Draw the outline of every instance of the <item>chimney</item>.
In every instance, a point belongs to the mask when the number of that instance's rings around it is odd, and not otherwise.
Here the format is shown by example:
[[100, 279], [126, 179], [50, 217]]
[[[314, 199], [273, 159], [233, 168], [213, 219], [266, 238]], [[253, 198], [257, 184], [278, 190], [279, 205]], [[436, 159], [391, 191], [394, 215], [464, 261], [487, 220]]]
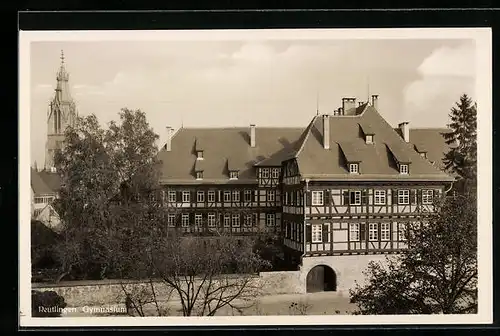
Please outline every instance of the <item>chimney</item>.
[[329, 149], [330, 147], [330, 128], [329, 115], [325, 114], [324, 116], [323, 114], [323, 143], [324, 149]]
[[166, 127], [167, 131], [167, 139], [165, 147], [167, 152], [171, 151], [171, 138], [173, 129], [169, 126]]
[[354, 108], [356, 108], [356, 98], [342, 98], [342, 106], [344, 114], [349, 114], [348, 111]]
[[256, 140], [255, 129], [255, 124], [251, 124], [250, 127], [250, 145], [252, 148], [255, 147]]
[[372, 100], [372, 104], [371, 104], [377, 111], [378, 109], [378, 95], [373, 95], [371, 96]]
[[338, 110], [338, 115], [344, 115], [344, 110], [341, 106]]
[[398, 125], [401, 132], [403, 138], [405, 142], [409, 142], [410, 141], [409, 136], [409, 125], [408, 127], [409, 122], [403, 122]]

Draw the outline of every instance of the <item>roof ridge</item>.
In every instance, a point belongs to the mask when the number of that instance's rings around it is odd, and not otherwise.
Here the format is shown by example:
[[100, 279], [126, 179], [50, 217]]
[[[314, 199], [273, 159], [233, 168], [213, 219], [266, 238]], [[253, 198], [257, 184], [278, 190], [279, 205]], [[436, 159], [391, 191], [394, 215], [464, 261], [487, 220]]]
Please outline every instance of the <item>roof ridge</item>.
[[[184, 127], [180, 129], [187, 130], [218, 130], [237, 129], [248, 129], [251, 127], [249, 126], [218, 126], [210, 127], [198, 126], [200, 127], [194, 126], [196, 127]], [[304, 129], [304, 127], [302, 126], [262, 126], [260, 127], [256, 126], [256, 129]]]
[[412, 130], [435, 130], [439, 129], [443, 130], [441, 129], [451, 130], [450, 128], [446, 127], [415, 127], [413, 128], [409, 128], [410, 132]]
[[311, 131], [314, 124], [319, 116], [317, 115], [315, 115], [309, 124], [306, 128], [304, 132], [306, 132], [306, 133], [302, 142], [302, 143], [297, 151], [294, 156], [294, 158], [297, 158], [300, 154], [302, 151]]

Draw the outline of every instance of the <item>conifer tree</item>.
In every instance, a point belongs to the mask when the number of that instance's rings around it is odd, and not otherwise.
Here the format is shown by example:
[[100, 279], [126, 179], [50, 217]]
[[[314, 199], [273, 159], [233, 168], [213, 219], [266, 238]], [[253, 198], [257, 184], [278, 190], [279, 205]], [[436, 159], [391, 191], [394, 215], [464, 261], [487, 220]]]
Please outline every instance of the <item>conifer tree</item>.
[[476, 118], [477, 112], [477, 105], [467, 94], [463, 94], [460, 99], [452, 109], [449, 115], [451, 122], [447, 125], [452, 131], [444, 134], [447, 144], [451, 147], [443, 159], [446, 169], [452, 173], [457, 175], [461, 186], [462, 191], [470, 187], [475, 187], [477, 174], [477, 122]]

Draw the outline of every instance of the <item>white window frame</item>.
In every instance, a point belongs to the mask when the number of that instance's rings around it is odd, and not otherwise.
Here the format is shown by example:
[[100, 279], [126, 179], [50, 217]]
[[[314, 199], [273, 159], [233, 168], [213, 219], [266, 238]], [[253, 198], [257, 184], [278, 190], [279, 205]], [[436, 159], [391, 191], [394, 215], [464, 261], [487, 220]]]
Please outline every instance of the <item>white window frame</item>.
[[168, 202], [176, 202], [176, 192], [174, 191], [168, 191]]
[[223, 198], [224, 202], [231, 202], [231, 191], [226, 190], [223, 195], [224, 199]]
[[422, 192], [422, 204], [433, 204], [434, 190], [430, 189], [423, 189]]
[[203, 178], [203, 171], [197, 171], [196, 174], [196, 179], [198, 180], [202, 180]]
[[323, 225], [321, 224], [312, 224], [311, 227], [311, 239], [312, 243], [322, 243], [323, 241], [322, 237], [323, 233], [322, 231]]
[[239, 175], [238, 171], [230, 171], [230, 179], [235, 180], [239, 178]]
[[359, 172], [359, 164], [357, 163], [350, 163], [349, 166], [349, 172], [352, 174], [358, 174]]
[[198, 150], [197, 153], [197, 159], [199, 160], [203, 160], [204, 156], [203, 158], [203, 152], [202, 150]]
[[350, 223], [349, 226], [350, 241], [360, 241], [360, 224], [358, 223]]
[[247, 202], [251, 202], [252, 200], [253, 190], [247, 189], [245, 190], [244, 191], [244, 201]]
[[208, 202], [215, 202], [215, 191], [213, 190], [209, 190], [207, 196]]
[[400, 164], [399, 168], [400, 172], [400, 174], [405, 174], [405, 175], [409, 174], [409, 165], [407, 164]]
[[276, 178], [275, 179], [279, 178], [280, 172], [279, 168], [273, 168], [272, 171], [272, 178]]
[[175, 227], [175, 218], [176, 218], [175, 214], [168, 214], [167, 219], [167, 225], [170, 227]]
[[189, 203], [190, 201], [190, 192], [188, 191], [183, 191], [182, 194], [182, 202], [185, 203]]
[[274, 190], [268, 190], [267, 193], [267, 201], [274, 202], [276, 199], [276, 191]]
[[225, 228], [229, 228], [231, 225], [231, 218], [230, 214], [224, 214], [224, 218], [223, 225]]
[[203, 191], [197, 191], [197, 202], [204, 202], [205, 200], [205, 192]]
[[324, 191], [312, 191], [311, 194], [311, 204], [314, 206], [320, 206], [324, 205]]
[[369, 223], [369, 241], [378, 241], [378, 223]]
[[240, 215], [238, 214], [233, 214], [231, 218], [231, 226], [234, 227], [240, 227]]
[[401, 189], [399, 190], [398, 191], [398, 205], [408, 205], [410, 202], [410, 190], [406, 189]]
[[253, 215], [251, 214], [246, 214], [244, 218], [244, 225], [245, 227], [249, 227], [253, 226]]
[[235, 202], [240, 202], [240, 190], [233, 190], [232, 193], [232, 200]]
[[208, 213], [207, 218], [207, 223], [210, 228], [216, 227], [216, 218], [215, 213]]
[[386, 222], [382, 222], [381, 224], [380, 222], [380, 235], [381, 241], [389, 241], [390, 239], [390, 231], [391, 223]]
[[270, 172], [269, 174], [269, 169], [267, 168], [261, 168], [262, 172], [261, 173], [261, 177], [264, 178], [269, 178]]
[[386, 190], [385, 190], [377, 189], [379, 190], [374, 190], [374, 205], [386, 205]]
[[276, 224], [276, 215], [272, 213], [268, 213], [267, 215], [266, 213], [266, 226], [270, 227], [274, 227]]
[[[361, 191], [357, 190], [351, 190], [349, 194], [349, 204], [352, 205], [361, 205]], [[354, 193], [354, 201], [355, 202], [351, 203], [351, 194]]]
[[373, 142], [373, 135], [366, 135], [366, 143], [368, 144], [372, 144]]
[[181, 221], [181, 226], [184, 227], [189, 227], [189, 214], [182, 214]]
[[195, 226], [202, 226], [203, 224], [203, 218], [202, 214], [195, 214]]

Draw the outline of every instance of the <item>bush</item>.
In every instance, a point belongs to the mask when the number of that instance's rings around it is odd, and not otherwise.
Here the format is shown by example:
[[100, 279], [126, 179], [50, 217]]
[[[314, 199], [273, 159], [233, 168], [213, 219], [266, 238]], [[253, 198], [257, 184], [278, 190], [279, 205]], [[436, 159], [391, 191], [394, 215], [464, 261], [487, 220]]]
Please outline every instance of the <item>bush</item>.
[[38, 291], [32, 291], [32, 317], [60, 317], [63, 310], [67, 305], [63, 297], [59, 295], [54, 291], [46, 291], [42, 292]]

